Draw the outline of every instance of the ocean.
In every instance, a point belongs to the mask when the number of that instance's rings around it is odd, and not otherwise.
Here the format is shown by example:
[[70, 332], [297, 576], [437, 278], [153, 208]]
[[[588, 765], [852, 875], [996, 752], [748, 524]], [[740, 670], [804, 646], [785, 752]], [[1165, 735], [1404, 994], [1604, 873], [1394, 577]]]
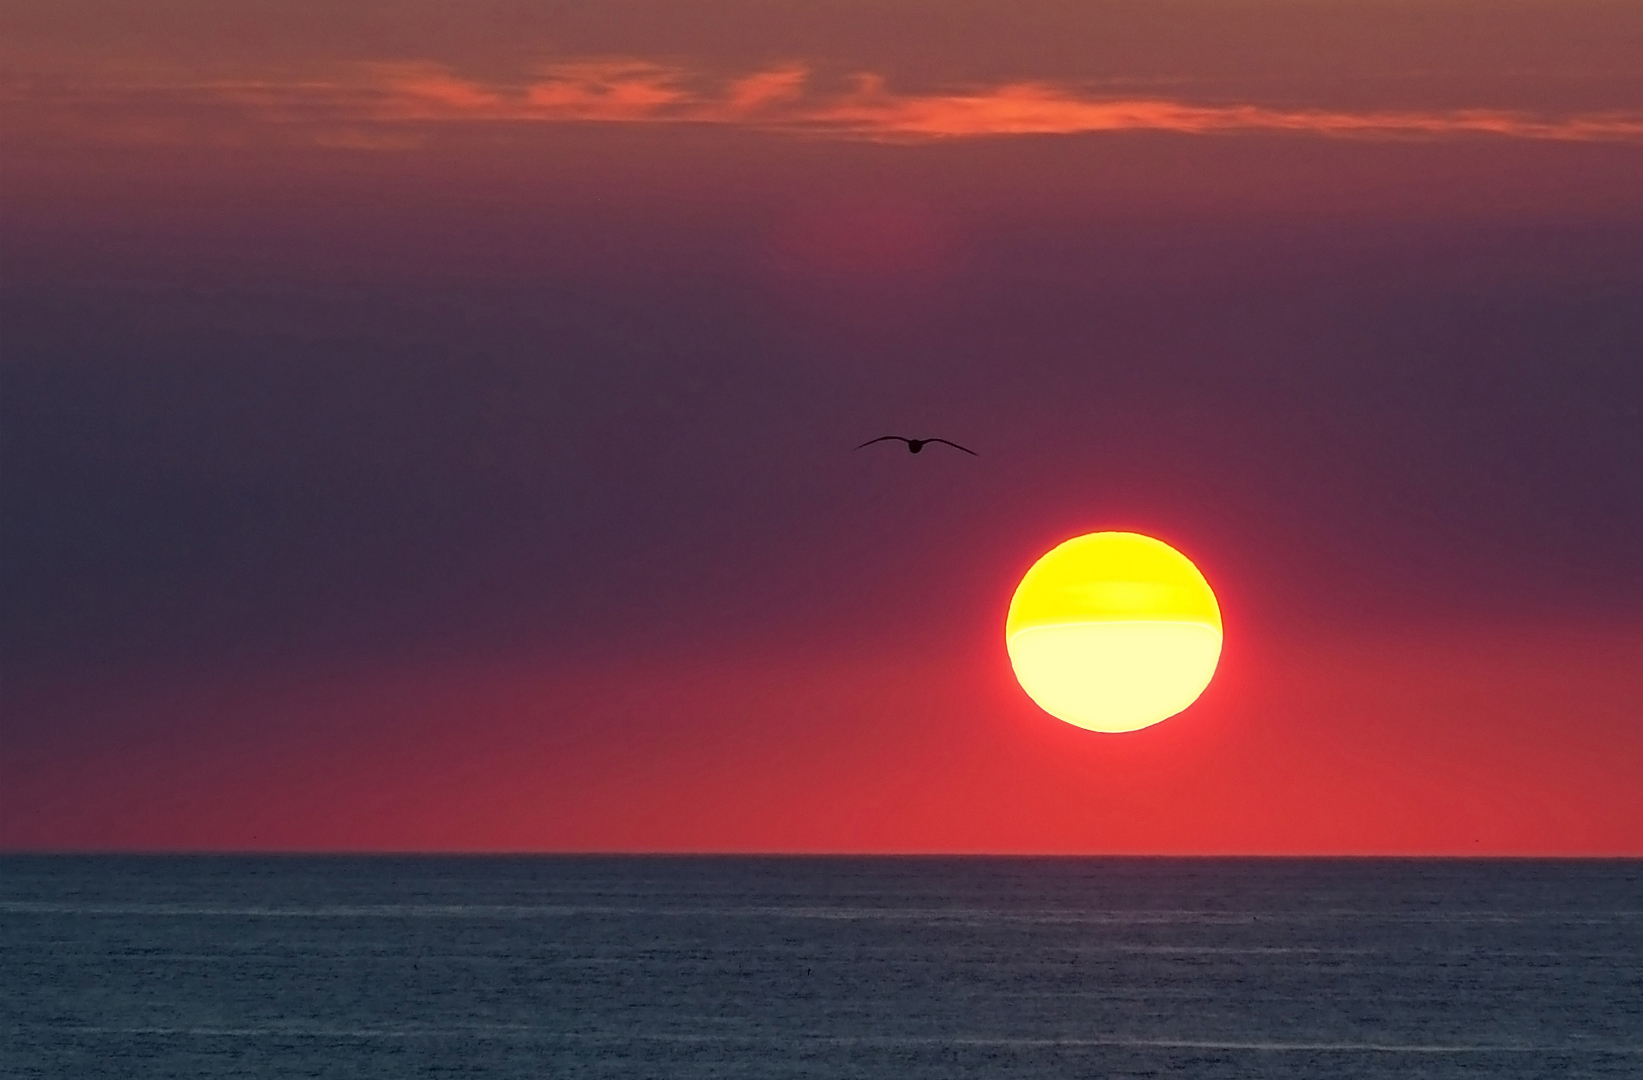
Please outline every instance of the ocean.
[[1643, 861], [1140, 858], [13, 856], [0, 859], [0, 1075], [10, 1078], [359, 1077], [936, 1078], [1514, 1078], [1643, 1077]]

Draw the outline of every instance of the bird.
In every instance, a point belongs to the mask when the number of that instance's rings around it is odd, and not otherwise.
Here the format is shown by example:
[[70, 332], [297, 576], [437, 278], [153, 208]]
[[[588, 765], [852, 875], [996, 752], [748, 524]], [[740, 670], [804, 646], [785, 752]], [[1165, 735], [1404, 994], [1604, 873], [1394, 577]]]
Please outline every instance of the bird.
[[855, 448], [860, 449], [872, 444], [889, 440], [906, 442], [910, 454], [919, 454], [928, 443], [942, 443], [973, 456], [979, 456], [976, 452], [951, 441], [939, 438], [912, 439], [900, 436], [887, 435], [867, 441]]

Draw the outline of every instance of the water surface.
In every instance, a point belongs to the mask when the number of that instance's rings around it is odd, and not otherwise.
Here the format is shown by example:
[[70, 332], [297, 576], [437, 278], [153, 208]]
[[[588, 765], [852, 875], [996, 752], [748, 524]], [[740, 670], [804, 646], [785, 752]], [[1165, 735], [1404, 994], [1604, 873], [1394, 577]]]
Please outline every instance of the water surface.
[[1643, 1074], [1643, 863], [1632, 861], [516, 857], [26, 857], [0, 859], [0, 1005], [6, 1015], [0, 1072], [11, 1077], [1034, 1077], [1635, 1077]]

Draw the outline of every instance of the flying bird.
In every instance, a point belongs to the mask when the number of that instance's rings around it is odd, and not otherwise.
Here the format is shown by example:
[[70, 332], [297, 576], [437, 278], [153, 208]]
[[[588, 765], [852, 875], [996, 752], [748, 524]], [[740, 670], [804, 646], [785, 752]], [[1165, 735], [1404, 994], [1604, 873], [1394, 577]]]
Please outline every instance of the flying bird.
[[907, 444], [909, 452], [915, 454], [920, 453], [925, 446], [930, 443], [942, 443], [973, 456], [979, 456], [976, 452], [945, 439], [936, 438], [914, 439], [899, 436], [888, 435], [866, 441], [854, 449], [860, 449], [872, 444], [885, 441], [901, 441]]

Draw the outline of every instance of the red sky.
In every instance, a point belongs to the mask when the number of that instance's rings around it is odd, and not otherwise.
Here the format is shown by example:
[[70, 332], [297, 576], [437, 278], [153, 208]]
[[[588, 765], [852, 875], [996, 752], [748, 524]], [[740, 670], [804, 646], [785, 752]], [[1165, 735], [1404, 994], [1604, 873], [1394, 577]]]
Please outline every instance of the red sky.
[[[278, 676], [213, 673], [112, 703], [106, 686], [18, 700], [82, 735], [72, 759], [59, 744], [13, 748], [6, 805], [13, 842], [92, 848], [553, 850], [968, 851], [1237, 853], [1586, 854], [1633, 852], [1642, 806], [1633, 781], [1643, 739], [1636, 726], [1638, 636], [1544, 630], [1528, 639], [1456, 634], [1398, 641], [1336, 638], [1301, 646], [1232, 637], [1218, 681], [1187, 714], [1128, 737], [1101, 737], [1049, 720], [1023, 699], [992, 641], [964, 650], [882, 650], [854, 656], [631, 659], [565, 675], [538, 654], [380, 670], [283, 670]], [[127, 734], [109, 740], [85, 714], [118, 715]]]
[[[942, 3], [537, 5], [116, 3], [13, 3], [0, 18], [0, 227], [6, 236], [3, 482], [6, 700], [0, 715], [0, 841], [6, 848], [1643, 854], [1643, 367], [1643, 86], [1636, 5], [1591, 3]], [[1003, 608], [1026, 565], [1063, 538], [1103, 527], [1149, 531], [1192, 555], [1220, 594], [1228, 631], [1222, 671], [1192, 710], [1140, 734], [1099, 736], [1050, 720], [1014, 686], [1002, 645]], [[886, 431], [954, 437], [981, 458], [853, 454], [850, 446]]]

